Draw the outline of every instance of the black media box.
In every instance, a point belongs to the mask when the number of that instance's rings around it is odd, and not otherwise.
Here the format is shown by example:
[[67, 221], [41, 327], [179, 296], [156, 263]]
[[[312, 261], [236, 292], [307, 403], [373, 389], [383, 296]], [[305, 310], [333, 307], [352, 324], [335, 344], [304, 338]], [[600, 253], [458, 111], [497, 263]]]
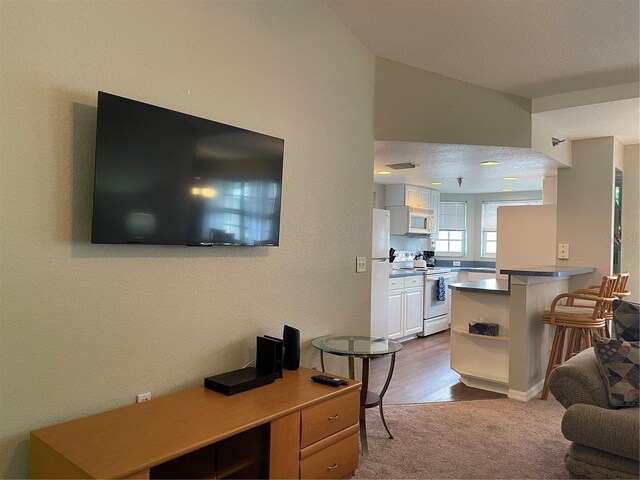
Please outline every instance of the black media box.
[[263, 374], [259, 374], [256, 368], [250, 367], [245, 368], [205, 378], [204, 381], [204, 386], [209, 389], [227, 395], [231, 395], [269, 384], [274, 382], [276, 377], [275, 373]]
[[283, 374], [282, 370], [283, 364], [283, 340], [266, 335], [262, 337], [257, 337], [256, 367], [260, 373], [268, 373], [275, 372], [276, 378], [282, 378]]

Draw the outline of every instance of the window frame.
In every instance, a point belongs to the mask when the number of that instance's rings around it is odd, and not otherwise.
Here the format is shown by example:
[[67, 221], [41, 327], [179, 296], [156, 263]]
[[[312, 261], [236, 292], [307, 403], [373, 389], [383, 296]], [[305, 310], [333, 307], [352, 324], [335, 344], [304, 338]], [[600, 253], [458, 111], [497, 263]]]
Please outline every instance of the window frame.
[[[438, 237], [434, 240], [436, 240], [434, 249], [438, 257], [453, 257], [466, 258], [468, 253], [468, 214], [469, 210], [467, 201], [441, 201], [439, 206], [438, 217]], [[463, 206], [464, 210], [463, 217], [463, 228], [443, 228], [443, 223], [441, 215], [444, 211], [443, 204], [456, 204], [456, 206]], [[451, 239], [449, 235], [453, 232], [462, 232], [462, 252], [453, 252], [449, 249], [452, 241], [461, 241], [458, 239]], [[447, 241], [447, 251], [438, 250], [437, 243], [443, 241]], [[441, 232], [446, 232], [448, 238], [442, 240], [440, 237]], [[456, 213], [456, 218], [455, 223], [457, 223], [460, 218]]]

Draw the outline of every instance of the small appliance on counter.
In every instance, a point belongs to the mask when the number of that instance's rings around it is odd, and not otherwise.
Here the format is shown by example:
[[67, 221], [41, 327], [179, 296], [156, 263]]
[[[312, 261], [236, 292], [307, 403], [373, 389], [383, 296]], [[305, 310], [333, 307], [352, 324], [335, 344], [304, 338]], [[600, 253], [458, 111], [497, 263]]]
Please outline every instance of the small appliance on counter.
[[414, 258], [413, 265], [414, 268], [424, 268], [427, 266], [426, 261], [422, 253], [417, 253]]
[[426, 262], [426, 266], [429, 267], [435, 267], [436, 264], [435, 251], [424, 251], [424, 257]]

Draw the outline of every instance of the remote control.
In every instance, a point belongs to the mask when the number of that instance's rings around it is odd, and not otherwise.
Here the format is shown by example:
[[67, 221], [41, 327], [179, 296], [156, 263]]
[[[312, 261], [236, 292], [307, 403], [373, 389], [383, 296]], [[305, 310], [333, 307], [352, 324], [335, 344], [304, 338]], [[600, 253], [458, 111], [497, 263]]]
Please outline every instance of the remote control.
[[332, 386], [337, 387], [341, 385], [348, 385], [349, 383], [345, 380], [324, 375], [315, 375], [310, 378], [316, 382], [321, 383]]

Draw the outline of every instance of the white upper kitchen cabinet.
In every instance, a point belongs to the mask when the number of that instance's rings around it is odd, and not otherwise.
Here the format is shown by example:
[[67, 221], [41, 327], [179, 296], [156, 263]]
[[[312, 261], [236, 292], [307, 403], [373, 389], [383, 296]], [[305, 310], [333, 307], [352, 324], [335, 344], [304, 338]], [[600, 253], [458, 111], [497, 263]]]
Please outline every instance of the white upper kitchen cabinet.
[[396, 185], [387, 185], [385, 191], [385, 206], [406, 206], [418, 208], [432, 209], [432, 190], [430, 189], [409, 185], [400, 184]]

